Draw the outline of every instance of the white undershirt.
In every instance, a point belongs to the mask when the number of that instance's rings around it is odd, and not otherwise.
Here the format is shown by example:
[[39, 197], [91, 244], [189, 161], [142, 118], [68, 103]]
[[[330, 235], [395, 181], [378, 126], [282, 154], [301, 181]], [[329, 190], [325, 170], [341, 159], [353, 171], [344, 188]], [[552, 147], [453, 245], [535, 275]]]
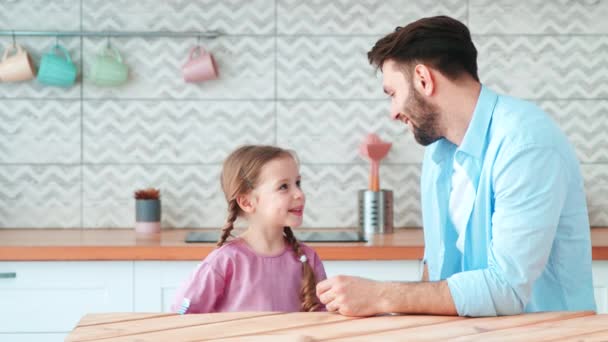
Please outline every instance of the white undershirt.
[[452, 175], [452, 187], [449, 202], [449, 211], [452, 222], [458, 234], [458, 238], [455, 246], [463, 253], [464, 247], [464, 238], [467, 224], [474, 203], [475, 195], [475, 190], [466, 172], [462, 166], [454, 160], [454, 171]]

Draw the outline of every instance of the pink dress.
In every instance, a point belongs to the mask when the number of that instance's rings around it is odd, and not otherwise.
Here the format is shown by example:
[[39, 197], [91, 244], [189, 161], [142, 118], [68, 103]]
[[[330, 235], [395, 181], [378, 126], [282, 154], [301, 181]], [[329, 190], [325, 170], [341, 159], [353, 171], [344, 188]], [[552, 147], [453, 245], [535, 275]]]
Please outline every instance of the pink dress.
[[[190, 277], [178, 291], [172, 308], [173, 312], [190, 313], [227, 312], [242, 311], [271, 311], [294, 312], [301, 311], [301, 302], [299, 296], [302, 280], [302, 265], [289, 244], [279, 255], [269, 256], [259, 255], [250, 248], [244, 240], [238, 238], [211, 252], [197, 267]], [[327, 278], [322, 263], [315, 251], [300, 242], [301, 247], [314, 271], [317, 283]], [[321, 305], [320, 310], [326, 309]]]

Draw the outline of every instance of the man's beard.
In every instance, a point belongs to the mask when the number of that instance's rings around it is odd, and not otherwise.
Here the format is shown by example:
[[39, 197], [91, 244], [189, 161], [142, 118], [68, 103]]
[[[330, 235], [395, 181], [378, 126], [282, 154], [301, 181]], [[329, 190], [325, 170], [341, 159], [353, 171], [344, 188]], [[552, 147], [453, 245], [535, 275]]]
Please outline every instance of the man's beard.
[[442, 138], [438, 126], [437, 119], [439, 116], [437, 107], [425, 101], [412, 87], [409, 92], [412, 94], [411, 100], [405, 102], [405, 113], [411, 113], [413, 119], [412, 123], [414, 139], [423, 146], [427, 146]]

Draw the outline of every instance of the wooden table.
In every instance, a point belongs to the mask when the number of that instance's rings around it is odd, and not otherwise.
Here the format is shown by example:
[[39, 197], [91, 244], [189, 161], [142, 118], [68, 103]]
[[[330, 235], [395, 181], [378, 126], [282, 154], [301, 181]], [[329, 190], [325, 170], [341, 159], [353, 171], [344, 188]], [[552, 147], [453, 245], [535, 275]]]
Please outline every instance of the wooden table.
[[448, 340], [465, 341], [487, 341], [491, 340], [506, 341], [539, 341], [554, 340], [577, 341], [608, 341], [608, 315], [596, 315], [592, 312], [550, 312], [501, 317], [469, 318], [438, 316], [390, 315], [365, 318], [353, 318], [331, 313], [290, 313], [257, 312], [253, 313], [222, 313], [181, 315], [157, 313], [114, 313], [85, 315], [65, 341], [199, 341], [210, 340], [233, 341], [315, 341], [319, 340], [346, 341]]

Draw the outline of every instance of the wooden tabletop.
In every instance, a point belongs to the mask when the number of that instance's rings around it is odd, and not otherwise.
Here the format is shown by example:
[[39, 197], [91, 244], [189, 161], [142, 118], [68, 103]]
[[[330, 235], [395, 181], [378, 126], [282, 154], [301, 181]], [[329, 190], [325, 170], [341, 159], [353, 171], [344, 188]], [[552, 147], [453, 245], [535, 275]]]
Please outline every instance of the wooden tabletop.
[[[75, 261], [82, 260], [200, 260], [207, 256], [216, 246], [211, 243], [188, 243], [184, 241], [188, 231], [203, 231], [203, 229], [165, 229], [159, 235], [145, 236], [135, 234], [133, 229], [0, 229], [0, 261], [69, 260]], [[372, 236], [367, 243], [309, 243], [323, 260], [422, 260], [424, 249], [423, 231], [419, 228], [398, 228], [391, 234], [380, 234]], [[593, 260], [608, 260], [608, 228], [591, 228]]]
[[207, 341], [211, 340], [232, 341], [390, 341], [405, 340], [410, 341], [433, 340], [473, 341], [540, 341], [553, 340], [576, 341], [608, 341], [608, 315], [596, 315], [592, 312], [550, 312], [486, 318], [468, 318], [441, 316], [389, 315], [364, 318], [345, 317], [334, 313], [288, 313], [257, 312], [253, 313], [224, 313], [180, 315], [156, 313], [123, 313], [91, 314], [84, 316], [65, 341]]

